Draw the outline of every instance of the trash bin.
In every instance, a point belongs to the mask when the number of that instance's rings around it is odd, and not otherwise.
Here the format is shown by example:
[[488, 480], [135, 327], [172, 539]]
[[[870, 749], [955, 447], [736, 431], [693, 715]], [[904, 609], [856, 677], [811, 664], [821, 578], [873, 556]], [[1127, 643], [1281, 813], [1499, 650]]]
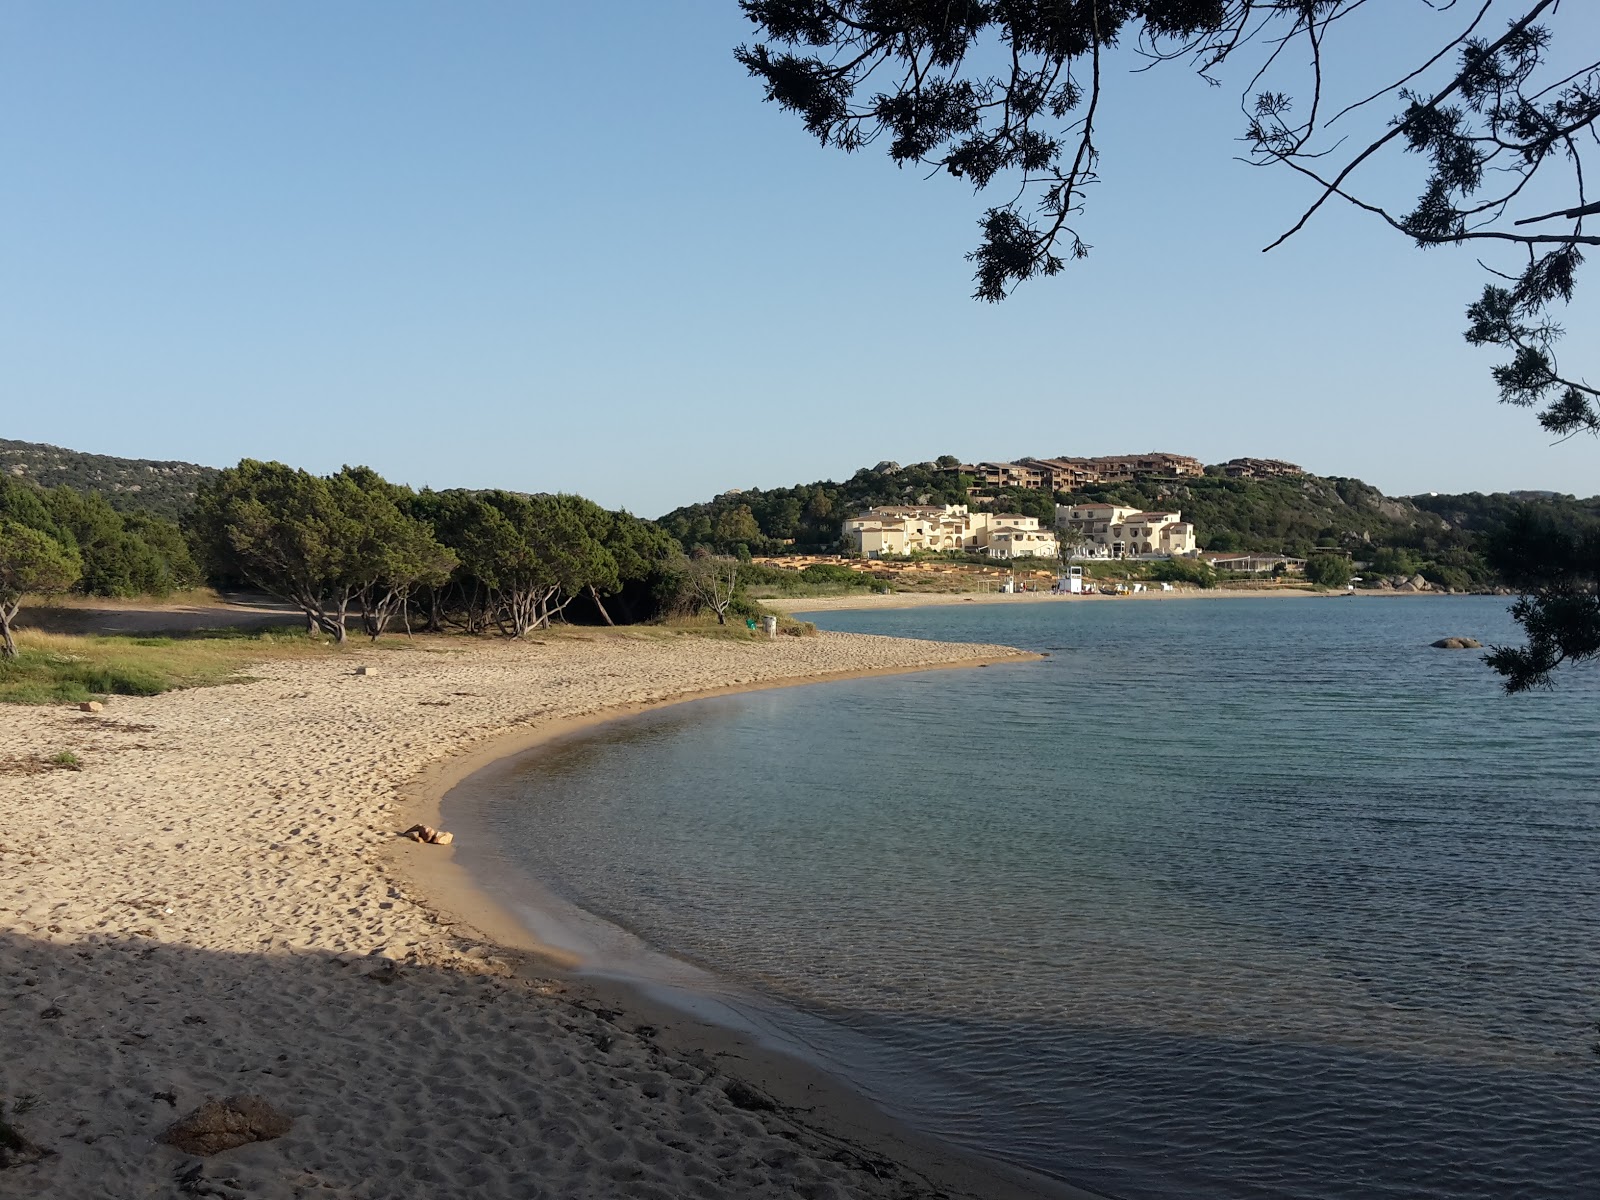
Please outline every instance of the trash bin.
[[762, 626], [768, 639], [775, 639], [777, 635], [777, 617], [769, 615], [762, 618]]

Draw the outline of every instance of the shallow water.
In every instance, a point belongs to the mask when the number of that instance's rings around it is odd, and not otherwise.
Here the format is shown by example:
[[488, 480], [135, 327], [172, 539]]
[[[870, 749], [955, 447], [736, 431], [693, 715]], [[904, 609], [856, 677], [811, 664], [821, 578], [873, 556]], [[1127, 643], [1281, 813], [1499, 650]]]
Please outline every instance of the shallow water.
[[1477, 654], [1431, 650], [1427, 642], [1450, 633], [1513, 641], [1504, 601], [1485, 598], [1022, 603], [817, 616], [824, 628], [1006, 643], [1050, 652], [1046, 661], [748, 693], [659, 711], [547, 749], [518, 763], [511, 793], [482, 811], [503, 859], [655, 947], [808, 1014], [793, 1035], [912, 1121], [980, 1149], [1121, 1197], [1589, 1197], [1600, 1195], [1600, 870], [1600, 672], [1575, 673], [1559, 692], [1507, 699]]

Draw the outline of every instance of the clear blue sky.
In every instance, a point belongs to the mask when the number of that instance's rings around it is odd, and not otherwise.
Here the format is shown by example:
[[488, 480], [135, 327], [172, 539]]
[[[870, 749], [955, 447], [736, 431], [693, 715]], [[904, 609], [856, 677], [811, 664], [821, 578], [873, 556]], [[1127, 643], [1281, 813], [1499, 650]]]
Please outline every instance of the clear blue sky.
[[[1259, 254], [1307, 196], [1297, 181], [1239, 164], [1237, 92], [1203, 87], [1182, 69], [1112, 79], [1102, 176], [1083, 224], [1093, 257], [995, 307], [972, 302], [968, 251], [983, 204], [961, 184], [897, 170], [880, 154], [825, 153], [732, 62], [731, 48], [751, 35], [732, 0], [553, 3], [3, 3], [0, 10], [0, 435], [107, 453], [227, 464], [247, 455], [325, 470], [362, 462], [409, 484], [577, 491], [649, 516], [726, 489], [842, 477], [877, 461], [1172, 450], [1214, 461], [1241, 454], [1290, 458], [1322, 473], [1360, 476], [1392, 493], [1529, 488], [1600, 493], [1600, 445], [1585, 437], [1554, 448], [1529, 413], [1497, 405], [1488, 372], [1493, 357], [1462, 342], [1463, 307], [1482, 285], [1470, 252], [1419, 252], [1363, 217], [1334, 209], [1281, 251]], [[1569, 354], [1600, 371], [1600, 309], [1592, 296], [1568, 311]], [[1417, 163], [1393, 162], [1373, 178], [1412, 195]], [[1361, 44], [1362, 71], [1383, 68], [1384, 48]], [[1600, 20], [1586, 4], [1576, 20], [1592, 45]]]

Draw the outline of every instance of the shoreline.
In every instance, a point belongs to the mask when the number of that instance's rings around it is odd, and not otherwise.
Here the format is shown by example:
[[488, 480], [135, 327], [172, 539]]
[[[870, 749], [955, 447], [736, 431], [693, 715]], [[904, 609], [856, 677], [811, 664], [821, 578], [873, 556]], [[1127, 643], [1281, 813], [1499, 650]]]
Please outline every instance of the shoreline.
[[[908, 1200], [931, 1189], [983, 1199], [1092, 1195], [907, 1130], [840, 1080], [613, 980], [573, 976], [533, 948], [518, 922], [498, 922], [448, 848], [413, 844], [397, 836], [455, 780], [532, 743], [690, 697], [869, 675], [1031, 659], [1010, 648], [848, 634], [756, 641], [577, 630], [513, 645], [418, 639], [323, 658], [262, 663], [249, 682], [143, 698], [114, 697], [101, 715], [54, 707], [8, 710], [8, 769], [0, 771], [0, 974], [23, 985], [0, 1010], [0, 1035], [14, 1050], [0, 1071], [0, 1101], [29, 1098], [15, 1126], [54, 1153], [16, 1171], [18, 1184], [43, 1197], [166, 1191], [187, 1160], [152, 1137], [207, 1096], [257, 1093], [293, 1117], [291, 1133], [192, 1164], [205, 1177], [269, 1200], [290, 1200], [316, 1188], [389, 1197], [555, 1194], [736, 1197], [805, 1194]], [[82, 770], [22, 770], [65, 749], [80, 757]]]
[[[480, 773], [549, 744], [656, 711], [718, 697], [849, 680], [945, 670], [971, 669], [1041, 660], [1042, 654], [1018, 650], [1008, 654], [912, 665], [856, 668], [693, 690], [649, 701], [617, 704], [591, 712], [491, 734], [487, 740], [430, 765], [396, 790], [404, 805], [400, 817], [407, 827], [418, 823], [440, 828], [442, 804], [449, 793]], [[390, 852], [390, 861], [439, 896], [449, 897], [437, 903], [505, 946], [539, 956], [553, 965], [571, 967], [577, 964], [570, 953], [544, 943], [457, 862], [458, 846], [440, 847], [421, 844], [398, 838]]]
[[[588, 968], [576, 954], [544, 942], [481, 875], [460, 863], [459, 841], [444, 849], [400, 840], [390, 859], [432, 902], [519, 958], [512, 970], [530, 977], [546, 976], [553, 968], [592, 1005], [655, 1030], [654, 1041], [681, 1056], [735, 1059], [737, 1077], [790, 1113], [804, 1113], [804, 1124], [844, 1147], [898, 1163], [938, 1190], [997, 1200], [1106, 1200], [1103, 1194], [999, 1160], [914, 1128], [888, 1112], [846, 1078], [797, 1051], [777, 1046], [718, 998], [679, 984]], [[894, 666], [798, 676], [696, 691], [643, 704], [626, 704], [524, 730], [509, 731], [420, 773], [406, 788], [405, 821], [439, 826], [445, 802], [453, 791], [557, 742], [591, 734], [642, 715], [718, 697], [883, 676], [986, 667], [1040, 660], [1038, 653], [1018, 651], [1013, 654], [920, 666]], [[525, 874], [521, 879], [542, 890], [543, 882]], [[701, 967], [684, 964], [695, 974], [715, 978]], [[671, 959], [648, 946], [649, 956]]]
[[1318, 591], [1307, 589], [1264, 589], [1178, 588], [1171, 592], [1149, 591], [1118, 596], [1095, 594], [1068, 595], [1045, 591], [1006, 594], [997, 592], [963, 593], [922, 593], [910, 592], [802, 598], [764, 597], [759, 603], [788, 615], [833, 611], [891, 610], [952, 606], [966, 603], [987, 604], [1080, 603], [1206, 600], [1210, 601], [1252, 599], [1286, 600], [1291, 599], [1331, 600], [1348, 597], [1369, 599], [1380, 598], [1410, 599], [1424, 597], [1443, 598], [1457, 594], [1433, 591], [1401, 592], [1386, 590]]

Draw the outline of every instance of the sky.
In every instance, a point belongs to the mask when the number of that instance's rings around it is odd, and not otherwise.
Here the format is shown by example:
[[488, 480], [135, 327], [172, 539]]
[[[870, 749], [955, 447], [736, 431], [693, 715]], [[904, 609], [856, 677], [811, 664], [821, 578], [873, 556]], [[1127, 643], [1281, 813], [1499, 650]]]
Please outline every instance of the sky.
[[[1092, 255], [992, 306], [973, 301], [969, 252], [987, 203], [961, 182], [895, 168], [882, 152], [825, 152], [738, 67], [731, 50], [754, 35], [733, 0], [430, 4], [391, 0], [227, 4], [0, 0], [0, 435], [101, 453], [226, 465], [248, 456], [326, 471], [361, 462], [410, 485], [574, 492], [648, 516], [729, 490], [840, 478], [875, 462], [1174, 451], [1214, 462], [1243, 454], [1290, 459], [1317, 473], [1360, 477], [1392, 494], [1533, 488], [1600, 493], [1600, 445], [1586, 436], [1555, 446], [1529, 412], [1497, 404], [1490, 352], [1465, 345], [1463, 311], [1485, 280], [1472, 250], [1418, 250], [1361, 213], [1331, 207], [1278, 251], [1259, 253], [1310, 200], [1302, 180], [1239, 163], [1239, 86], [1208, 88], [1178, 64], [1135, 76], [1125, 55], [1108, 69], [1101, 177], [1080, 224]], [[1380, 17], [1387, 38], [1349, 35], [1345, 95], [1413, 57], [1440, 28], [1419, 1], [1390, 0]], [[1584, 293], [1563, 315], [1571, 367], [1600, 342], [1600, 303]], [[1373, 191], [1401, 200], [1416, 194], [1422, 164], [1394, 155], [1366, 175]], [[1585, 4], [1562, 20], [1576, 42], [1600, 41], [1600, 11]]]

